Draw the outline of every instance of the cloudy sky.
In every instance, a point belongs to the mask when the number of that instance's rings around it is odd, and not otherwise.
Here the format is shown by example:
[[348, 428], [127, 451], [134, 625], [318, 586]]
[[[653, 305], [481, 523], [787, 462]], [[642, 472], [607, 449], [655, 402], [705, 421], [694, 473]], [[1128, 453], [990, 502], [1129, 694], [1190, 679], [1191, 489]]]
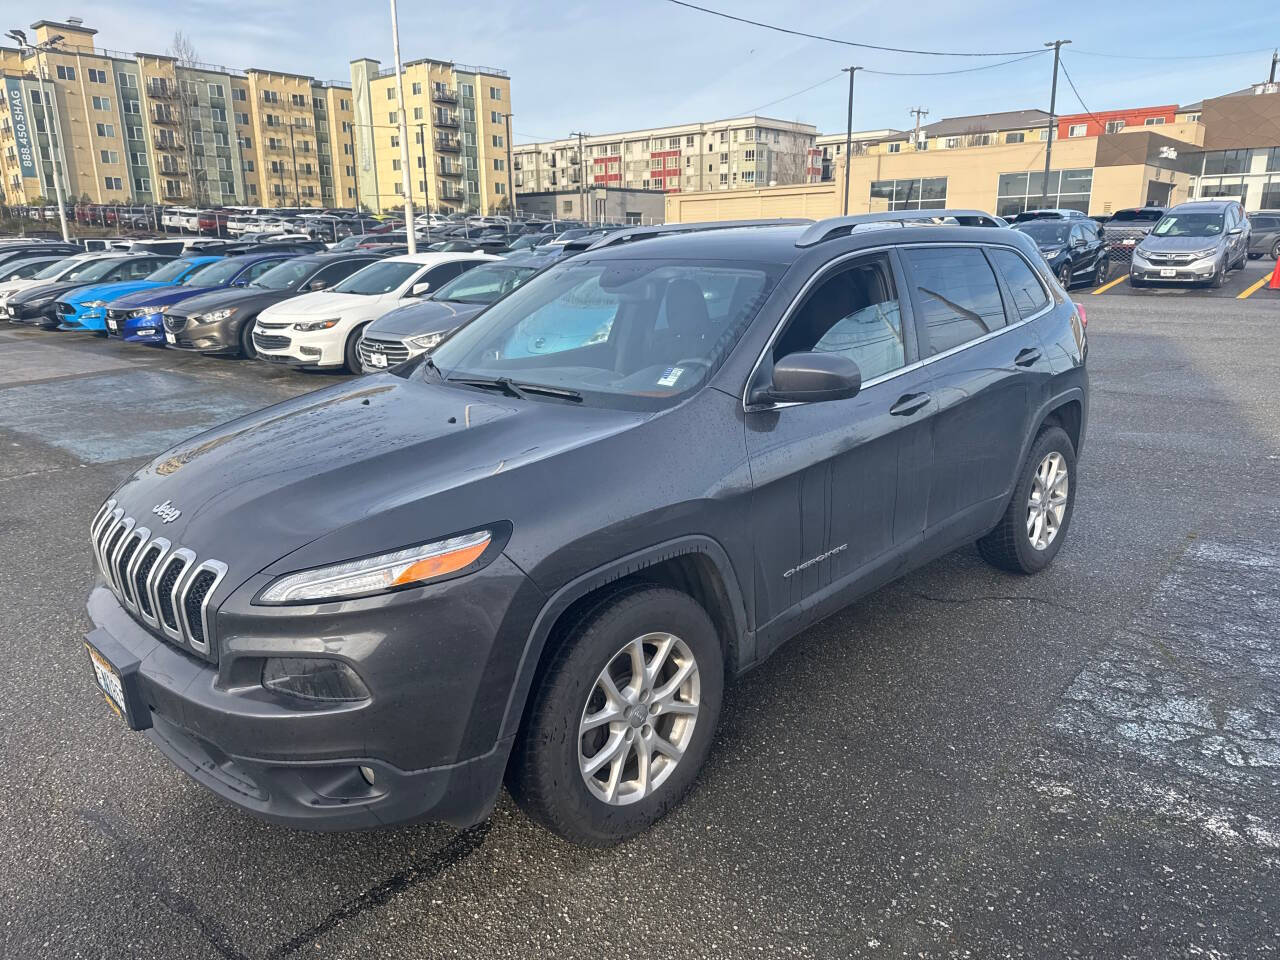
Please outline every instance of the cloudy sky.
[[[426, 57], [502, 67], [511, 74], [516, 142], [563, 136], [574, 130], [602, 133], [752, 113], [813, 123], [824, 133], [844, 130], [846, 86], [839, 69], [850, 63], [881, 71], [912, 72], [959, 70], [1009, 59], [920, 56], [866, 50], [792, 36], [720, 19], [660, 0], [639, 4], [489, 0], [482, 4], [400, 0], [401, 49], [405, 60]], [[701, 5], [745, 17], [847, 40], [915, 49], [980, 52], [1033, 50], [1049, 39], [1072, 39], [1063, 59], [1088, 110], [1191, 102], [1265, 79], [1271, 58], [1265, 24], [1277, 22], [1274, 2], [1236, 1], [1225, 16], [1214, 15], [1201, 1], [1106, 5], [1065, 4], [1050, 12], [1027, 2], [856, 0], [839, 4], [804, 5], [762, 0], [699, 0]], [[178, 28], [189, 33], [201, 60], [241, 67], [266, 67], [346, 81], [349, 61], [362, 55], [392, 63], [387, 0], [186, 0], [97, 0], [80, 8], [66, 0], [59, 17], [78, 15], [99, 30], [98, 45], [119, 50], [164, 51]], [[925, 106], [930, 121], [949, 116], [1049, 105], [1051, 55], [973, 72], [936, 76], [859, 75], [854, 128], [909, 127], [911, 106]], [[1059, 87], [1059, 113], [1081, 111], [1076, 95], [1063, 80]]]

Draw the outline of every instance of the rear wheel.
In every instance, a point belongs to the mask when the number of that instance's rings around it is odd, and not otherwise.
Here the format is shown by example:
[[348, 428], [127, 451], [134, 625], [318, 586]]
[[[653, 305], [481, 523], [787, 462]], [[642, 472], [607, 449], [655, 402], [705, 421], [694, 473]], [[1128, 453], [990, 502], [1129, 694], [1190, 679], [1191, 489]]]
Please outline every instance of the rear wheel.
[[992, 565], [1014, 573], [1034, 574], [1048, 566], [1054, 559], [1063, 542], [1072, 516], [1075, 493], [1075, 450], [1066, 432], [1056, 425], [1040, 431], [1027, 457], [1005, 514], [995, 529], [977, 542], [979, 553]]
[[1273, 246], [1271, 252], [1271, 258], [1280, 261], [1280, 240], [1277, 240]]
[[707, 755], [719, 715], [723, 690], [723, 657], [716, 632], [705, 610], [686, 593], [654, 585], [640, 585], [623, 590], [588, 609], [568, 628], [550, 666], [540, 678], [508, 770], [508, 784], [519, 805], [529, 816], [567, 840], [593, 846], [607, 846], [644, 831], [679, 803], [692, 784]]

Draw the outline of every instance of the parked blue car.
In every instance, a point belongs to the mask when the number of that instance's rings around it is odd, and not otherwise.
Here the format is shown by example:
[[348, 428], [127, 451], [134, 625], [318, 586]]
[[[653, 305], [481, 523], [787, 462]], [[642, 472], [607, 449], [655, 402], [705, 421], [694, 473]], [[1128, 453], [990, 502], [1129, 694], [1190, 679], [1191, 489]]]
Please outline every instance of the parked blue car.
[[191, 272], [175, 285], [133, 293], [109, 302], [106, 309], [106, 324], [108, 335], [136, 343], [164, 344], [163, 315], [174, 305], [194, 296], [219, 288], [244, 286], [281, 262], [298, 255], [295, 251], [278, 252], [251, 254], [223, 258]]
[[57, 330], [106, 333], [106, 307], [109, 302], [137, 292], [174, 285], [195, 271], [221, 258], [214, 256], [191, 256], [178, 259], [159, 255], [140, 255], [140, 259], [153, 263], [153, 267], [138, 279], [99, 284], [79, 288], [65, 294], [57, 300], [55, 306], [60, 323]]

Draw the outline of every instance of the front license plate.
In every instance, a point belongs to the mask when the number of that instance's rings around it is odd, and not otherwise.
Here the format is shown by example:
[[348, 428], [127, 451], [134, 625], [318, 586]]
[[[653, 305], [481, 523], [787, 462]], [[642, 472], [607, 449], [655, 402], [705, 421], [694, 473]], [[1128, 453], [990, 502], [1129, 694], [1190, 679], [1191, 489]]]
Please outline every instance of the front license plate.
[[165, 339], [168, 344], [176, 344], [176, 336], [173, 332], [165, 331]]
[[109, 318], [106, 322], [108, 329], [113, 332], [118, 332], [118, 325], [117, 321]]
[[370, 353], [370, 366], [375, 367], [383, 368], [387, 367], [387, 358], [385, 354], [379, 353]]
[[1160, 269], [1160, 277], [1176, 277], [1176, 269]]
[[1121, 245], [1126, 246], [1133, 246], [1136, 244], [1136, 240], [1131, 238], [1121, 240]]
[[96, 630], [83, 642], [89, 658], [95, 683], [110, 707], [131, 729], [140, 730], [150, 726], [150, 711], [145, 706], [139, 689], [137, 671], [141, 662], [104, 631]]

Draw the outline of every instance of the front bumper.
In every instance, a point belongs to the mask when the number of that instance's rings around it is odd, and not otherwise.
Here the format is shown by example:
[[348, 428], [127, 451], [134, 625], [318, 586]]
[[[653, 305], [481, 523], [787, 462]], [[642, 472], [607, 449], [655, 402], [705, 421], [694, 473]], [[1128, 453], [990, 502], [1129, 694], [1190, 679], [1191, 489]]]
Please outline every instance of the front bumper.
[[[167, 758], [202, 785], [233, 805], [271, 821], [310, 830], [350, 830], [417, 820], [439, 820], [463, 827], [484, 818], [497, 798], [512, 739], [498, 736], [518, 657], [511, 654], [505, 633], [493, 629], [504, 613], [523, 626], [509, 635], [522, 643], [541, 595], [502, 555], [488, 567], [466, 578], [371, 600], [303, 607], [240, 607], [234, 595], [223, 604], [234, 611], [219, 618], [219, 663], [210, 663], [164, 641], [136, 622], [107, 587], [98, 585], [89, 596], [88, 611], [95, 628], [86, 639], [102, 652], [117, 650], [140, 662], [136, 679], [149, 728], [145, 734]], [[353, 703], [314, 703], [276, 694], [257, 683], [265, 656], [320, 654], [347, 662], [364, 680], [371, 698]], [[359, 771], [363, 765], [376, 773], [371, 785]]]
[[163, 314], [157, 312], [141, 317], [127, 316], [123, 317], [113, 316], [108, 312], [105, 325], [108, 336], [122, 339], [126, 342], [150, 344], [164, 344]]
[[57, 323], [53, 315], [53, 301], [48, 301], [35, 306], [24, 304], [6, 304], [5, 315], [10, 322], [31, 325], [51, 326]]
[[215, 321], [199, 321], [171, 313], [165, 319], [164, 329], [166, 345], [173, 349], [212, 354], [239, 353], [238, 325], [233, 317]]
[[301, 367], [322, 368], [342, 366], [345, 362], [345, 348], [346, 332], [319, 331], [303, 332], [295, 330], [291, 324], [285, 327], [265, 329], [256, 324], [252, 337], [259, 359]]
[[57, 309], [59, 323], [58, 330], [75, 331], [102, 333], [106, 331], [105, 307], [88, 307], [83, 305], [59, 303]]
[[1159, 259], [1152, 261], [1142, 256], [1135, 250], [1132, 256], [1129, 274], [1130, 278], [1142, 281], [1185, 283], [1203, 283], [1212, 279], [1221, 261], [1218, 254], [1192, 261], [1180, 262], [1164, 262]]

